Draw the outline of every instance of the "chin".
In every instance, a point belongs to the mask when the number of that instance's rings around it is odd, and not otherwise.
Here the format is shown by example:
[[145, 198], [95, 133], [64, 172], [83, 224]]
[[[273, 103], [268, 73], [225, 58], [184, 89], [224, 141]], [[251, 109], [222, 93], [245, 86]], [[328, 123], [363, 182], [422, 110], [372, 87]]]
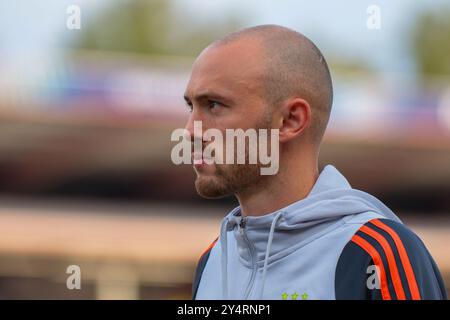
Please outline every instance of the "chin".
[[217, 177], [207, 176], [209, 177], [199, 174], [195, 182], [195, 185], [197, 192], [201, 197], [209, 199], [216, 199], [225, 197], [231, 194], [223, 184], [219, 180]]

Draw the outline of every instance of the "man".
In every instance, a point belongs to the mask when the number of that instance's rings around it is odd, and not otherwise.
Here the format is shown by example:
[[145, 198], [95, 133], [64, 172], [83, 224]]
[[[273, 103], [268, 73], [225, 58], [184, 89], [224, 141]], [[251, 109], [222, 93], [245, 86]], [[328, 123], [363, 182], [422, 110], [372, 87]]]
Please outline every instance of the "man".
[[393, 212], [376, 198], [364, 192], [353, 189], [335, 167], [328, 165], [319, 173], [318, 158], [321, 142], [329, 119], [332, 102], [332, 82], [327, 64], [319, 49], [308, 39], [297, 32], [280, 26], [266, 25], [246, 29], [214, 42], [203, 51], [194, 63], [190, 80], [186, 88], [185, 99], [191, 112], [186, 128], [192, 143], [199, 142], [205, 147], [212, 142], [201, 135], [194, 135], [195, 121], [201, 121], [204, 130], [214, 128], [223, 132], [227, 129], [278, 129], [279, 169], [275, 175], [261, 175], [261, 163], [230, 164], [206, 163], [201, 155], [195, 154], [196, 188], [199, 194], [207, 198], [217, 198], [235, 194], [240, 205], [224, 218], [219, 236], [200, 258], [193, 286], [193, 299], [446, 299], [445, 288], [437, 267], [420, 239], [399, 221]]

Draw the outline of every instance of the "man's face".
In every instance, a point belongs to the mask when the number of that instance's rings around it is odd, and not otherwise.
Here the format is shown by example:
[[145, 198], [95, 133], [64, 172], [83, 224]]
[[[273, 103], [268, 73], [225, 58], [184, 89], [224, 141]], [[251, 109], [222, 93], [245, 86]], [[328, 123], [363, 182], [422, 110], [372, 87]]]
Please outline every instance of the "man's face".
[[[230, 43], [206, 49], [199, 57], [194, 64], [190, 80], [186, 88], [185, 99], [191, 111], [186, 127], [190, 135], [192, 143], [197, 139], [201, 140], [203, 147], [212, 142], [205, 141], [201, 136], [194, 136], [194, 121], [202, 121], [202, 132], [212, 128], [220, 130], [224, 138], [224, 146], [226, 142], [225, 129], [269, 129], [271, 125], [271, 114], [264, 98], [264, 92], [262, 76], [263, 68], [262, 49], [256, 42], [247, 40], [239, 40]], [[258, 185], [262, 179], [259, 164], [248, 164], [248, 148], [246, 148], [246, 159], [245, 164], [229, 164], [194, 164], [194, 169], [197, 175], [195, 183], [197, 191], [201, 195], [208, 198], [216, 198], [250, 190]], [[198, 159], [201, 155], [192, 156]]]

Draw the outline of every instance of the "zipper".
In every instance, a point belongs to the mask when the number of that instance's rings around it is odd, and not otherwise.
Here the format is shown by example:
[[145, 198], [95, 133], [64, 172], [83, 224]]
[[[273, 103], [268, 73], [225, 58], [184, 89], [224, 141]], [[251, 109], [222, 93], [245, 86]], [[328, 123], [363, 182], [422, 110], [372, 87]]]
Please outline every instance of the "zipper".
[[248, 238], [245, 232], [245, 229], [247, 221], [246, 217], [241, 217], [241, 219], [239, 223], [240, 228], [240, 232], [243, 237], [244, 240], [247, 244], [248, 248], [250, 252], [252, 269], [252, 273], [248, 284], [244, 294], [244, 299], [247, 300], [249, 296], [253, 286], [256, 275], [257, 267], [256, 269], [255, 257], [254, 252], [255, 254], [255, 250], [253, 246], [253, 245]]
[[241, 233], [242, 235], [244, 232], [244, 231], [247, 221], [246, 217], [241, 217], [239, 224]]

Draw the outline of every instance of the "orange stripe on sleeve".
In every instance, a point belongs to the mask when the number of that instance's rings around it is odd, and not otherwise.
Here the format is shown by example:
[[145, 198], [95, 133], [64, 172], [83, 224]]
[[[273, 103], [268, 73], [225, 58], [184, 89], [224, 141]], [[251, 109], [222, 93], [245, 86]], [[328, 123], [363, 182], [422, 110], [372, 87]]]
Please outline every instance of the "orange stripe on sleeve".
[[351, 240], [358, 245], [368, 253], [371, 257], [380, 272], [381, 292], [383, 300], [391, 300], [385, 270], [381, 258], [379, 254], [376, 250], [371, 244], [361, 237], [355, 234]]
[[204, 251], [201, 255], [202, 258], [203, 256], [204, 255], [215, 245], [218, 240], [218, 236]]
[[373, 224], [387, 232], [393, 239], [397, 247], [403, 267], [404, 268], [407, 280], [411, 292], [412, 300], [421, 300], [420, 291], [419, 291], [414, 272], [412, 267], [407, 253], [402, 241], [396, 232], [391, 228], [382, 222], [377, 219], [369, 221]]
[[398, 270], [394, 254], [390, 245], [386, 239], [382, 235], [376, 231], [366, 226], [362, 226], [359, 230], [363, 232], [376, 240], [382, 247], [386, 255], [388, 263], [389, 269], [393, 283], [395, 292], [398, 300], [406, 300], [406, 298], [401, 279]]

